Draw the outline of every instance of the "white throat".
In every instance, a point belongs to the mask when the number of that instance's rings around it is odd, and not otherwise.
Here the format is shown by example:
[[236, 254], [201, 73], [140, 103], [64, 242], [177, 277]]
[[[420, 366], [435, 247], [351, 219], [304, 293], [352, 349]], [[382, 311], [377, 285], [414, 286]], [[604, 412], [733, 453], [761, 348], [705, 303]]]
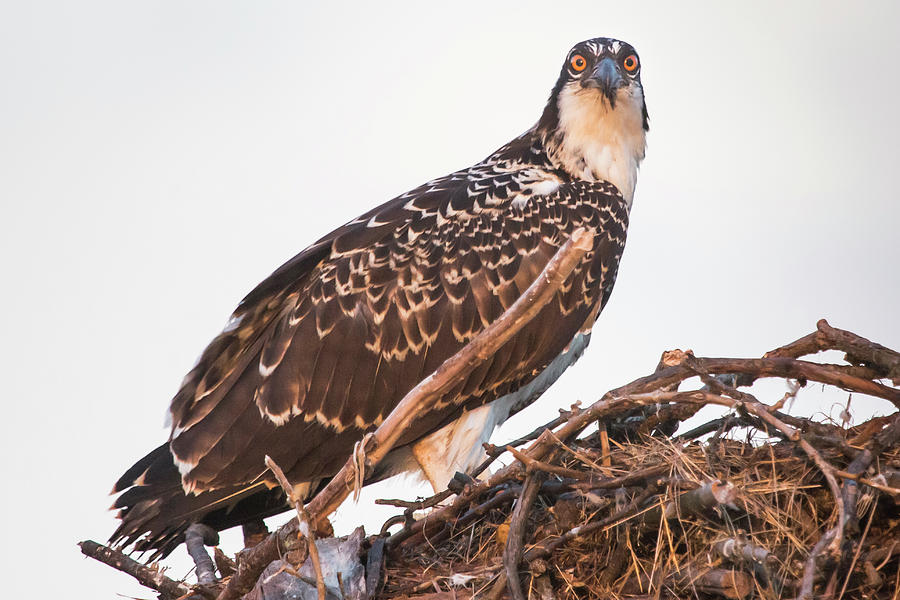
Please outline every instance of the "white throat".
[[562, 135], [556, 139], [556, 146], [553, 150], [554, 158], [560, 162], [566, 171], [587, 181], [606, 180], [617, 187], [625, 199], [630, 210], [635, 188], [638, 168], [645, 155], [646, 135], [643, 126], [643, 95], [639, 86], [619, 89], [614, 110], [598, 91], [575, 84], [564, 87], [558, 98], [559, 130]]

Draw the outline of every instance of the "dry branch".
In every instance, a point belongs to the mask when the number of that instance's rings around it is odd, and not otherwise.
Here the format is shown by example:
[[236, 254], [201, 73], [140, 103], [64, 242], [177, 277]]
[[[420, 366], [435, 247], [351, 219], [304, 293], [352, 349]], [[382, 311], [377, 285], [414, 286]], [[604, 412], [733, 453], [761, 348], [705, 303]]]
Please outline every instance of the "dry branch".
[[265, 464], [272, 472], [285, 493], [289, 501], [296, 509], [299, 526], [299, 532], [307, 541], [307, 549], [316, 577], [317, 600], [326, 600], [326, 588], [318, 550], [316, 544], [316, 537], [309, 516], [304, 508], [302, 500], [294, 493], [294, 489], [282, 470], [268, 454], [264, 459]]
[[189, 596], [192, 591], [191, 587], [181, 582], [173, 580], [166, 576], [157, 567], [145, 565], [132, 559], [118, 550], [102, 545], [90, 540], [79, 542], [82, 553], [131, 576], [143, 585], [160, 593], [160, 597], [164, 600], [173, 600]]
[[503, 562], [505, 569], [507, 581], [507, 585], [513, 600], [525, 600], [519, 579], [519, 564], [522, 558], [525, 529], [531, 508], [540, 490], [543, 475], [539, 472], [532, 472], [527, 476], [517, 503], [510, 520], [509, 530], [506, 544], [503, 553]]
[[883, 373], [885, 377], [891, 379], [895, 385], [900, 385], [900, 353], [845, 330], [833, 328], [828, 324], [826, 320], [822, 319], [817, 324], [817, 335], [827, 340], [822, 345], [845, 352], [847, 362], [875, 367]]

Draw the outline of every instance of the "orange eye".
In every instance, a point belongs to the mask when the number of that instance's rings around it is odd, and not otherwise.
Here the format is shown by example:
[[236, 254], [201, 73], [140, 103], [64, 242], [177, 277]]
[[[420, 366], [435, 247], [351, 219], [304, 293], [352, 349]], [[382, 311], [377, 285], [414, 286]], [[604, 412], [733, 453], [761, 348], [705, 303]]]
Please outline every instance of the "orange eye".
[[634, 55], [629, 55], [623, 62], [623, 68], [630, 73], [634, 72], [637, 68], [638, 64], [638, 58]]
[[583, 71], [586, 67], [587, 63], [584, 57], [580, 54], [576, 54], [571, 58], [570, 63], [571, 67], [575, 72], [579, 72]]

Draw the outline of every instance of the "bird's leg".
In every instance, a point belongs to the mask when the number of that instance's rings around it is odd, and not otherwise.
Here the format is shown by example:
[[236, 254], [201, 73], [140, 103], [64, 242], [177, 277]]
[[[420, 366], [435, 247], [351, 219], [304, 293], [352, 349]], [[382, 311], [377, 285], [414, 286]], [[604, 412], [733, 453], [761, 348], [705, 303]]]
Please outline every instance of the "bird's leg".
[[261, 518], [242, 524], [242, 530], [245, 549], [255, 546], [265, 539], [268, 535], [269, 531], [263, 519]]
[[195, 565], [199, 585], [209, 585], [216, 582], [215, 567], [212, 559], [205, 548], [206, 545], [215, 546], [219, 544], [219, 536], [216, 530], [206, 525], [195, 523], [188, 527], [185, 533], [185, 545]]

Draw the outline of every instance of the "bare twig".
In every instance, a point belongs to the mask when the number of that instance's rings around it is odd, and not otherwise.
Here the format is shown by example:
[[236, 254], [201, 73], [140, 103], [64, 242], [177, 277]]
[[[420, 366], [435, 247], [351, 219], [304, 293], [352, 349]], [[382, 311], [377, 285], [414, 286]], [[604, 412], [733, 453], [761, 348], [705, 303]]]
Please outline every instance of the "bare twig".
[[571, 529], [563, 534], [530, 549], [525, 554], [525, 560], [529, 562], [539, 558], [546, 558], [561, 546], [580, 536], [608, 527], [632, 517], [638, 513], [645, 502], [657, 493], [658, 485], [654, 482], [649, 484], [647, 488], [633, 498], [629, 504], [604, 519], [590, 522]]
[[516, 449], [511, 446], [507, 446], [507, 450], [517, 459], [524, 464], [529, 471], [539, 471], [567, 478], [579, 480], [589, 480], [591, 477], [591, 473], [567, 468], [554, 465], [531, 458], [526, 454]]
[[267, 467], [272, 471], [287, 497], [296, 510], [299, 522], [299, 533], [306, 538], [309, 556], [316, 576], [316, 585], [318, 600], [326, 600], [326, 588], [314, 531], [309, 516], [304, 508], [302, 499], [295, 494], [293, 487], [288, 480], [282, 470], [272, 458], [266, 455], [264, 461]]
[[890, 378], [895, 385], [900, 384], [900, 353], [848, 331], [831, 327], [824, 318], [817, 322], [817, 331], [807, 335], [791, 343], [766, 353], [763, 358], [781, 357], [786, 358], [795, 358], [827, 350], [840, 350], [846, 353], [846, 358], [849, 363], [874, 366], [885, 377]]
[[720, 418], [711, 420], [688, 431], [678, 435], [675, 439], [678, 441], [690, 441], [707, 434], [715, 432], [718, 437], [735, 427], [741, 425], [741, 421], [733, 414], [730, 413]]
[[[510, 503], [518, 497], [521, 491], [521, 485], [513, 485], [500, 489], [492, 495], [489, 493], [489, 499], [467, 511], [453, 522], [443, 523], [441, 529], [427, 535], [429, 545], [436, 545], [441, 543], [452, 535], [453, 531], [463, 529], [491, 511]], [[411, 545], [417, 541], [425, 538], [424, 530], [420, 530], [416, 538], [410, 539]]]
[[645, 484], [650, 481], [655, 481], [658, 477], [670, 472], [672, 466], [668, 465], [655, 465], [648, 467], [634, 470], [621, 476], [605, 478], [595, 478], [575, 484], [575, 487], [579, 489], [613, 489], [643, 484]]
[[82, 553], [87, 556], [104, 563], [135, 578], [141, 584], [159, 592], [163, 600], [173, 600], [188, 596], [192, 593], [191, 587], [182, 582], [173, 580], [166, 576], [155, 567], [148, 566], [134, 560], [117, 550], [90, 540], [79, 542]]
[[488, 593], [484, 596], [484, 600], [500, 600], [503, 596], [507, 586], [508, 578], [506, 571], [504, 569], [498, 573], [496, 578]]
[[808, 556], [805, 566], [799, 592], [796, 600], [813, 600], [813, 586], [818, 569], [817, 563], [820, 559], [825, 548], [831, 544], [837, 533], [837, 528], [827, 531], [815, 545]]
[[842, 497], [847, 509], [847, 516], [855, 525], [858, 488], [857, 481], [860, 475], [866, 471], [872, 463], [885, 449], [893, 446], [900, 441], [900, 412], [892, 420], [889, 425], [876, 435], [872, 443], [855, 458], [846, 469]]
[[900, 384], [900, 353], [848, 331], [831, 327], [824, 318], [817, 323], [817, 335], [824, 337], [830, 347], [846, 352], [846, 360], [851, 363], [859, 363], [865, 365], [871, 365], [881, 370], [885, 376], [891, 379], [895, 385]]
[[522, 590], [519, 578], [518, 566], [522, 559], [524, 530], [528, 519], [529, 512], [540, 491], [543, 474], [539, 471], [533, 471], [527, 476], [519, 499], [511, 516], [508, 535], [503, 554], [503, 562], [507, 577], [507, 585], [513, 600], [525, 600], [525, 595]]
[[809, 355], [814, 354], [827, 348], [822, 345], [820, 335], [819, 337], [816, 331], [787, 344], [767, 352], [763, 356], [763, 358], [797, 358]]

